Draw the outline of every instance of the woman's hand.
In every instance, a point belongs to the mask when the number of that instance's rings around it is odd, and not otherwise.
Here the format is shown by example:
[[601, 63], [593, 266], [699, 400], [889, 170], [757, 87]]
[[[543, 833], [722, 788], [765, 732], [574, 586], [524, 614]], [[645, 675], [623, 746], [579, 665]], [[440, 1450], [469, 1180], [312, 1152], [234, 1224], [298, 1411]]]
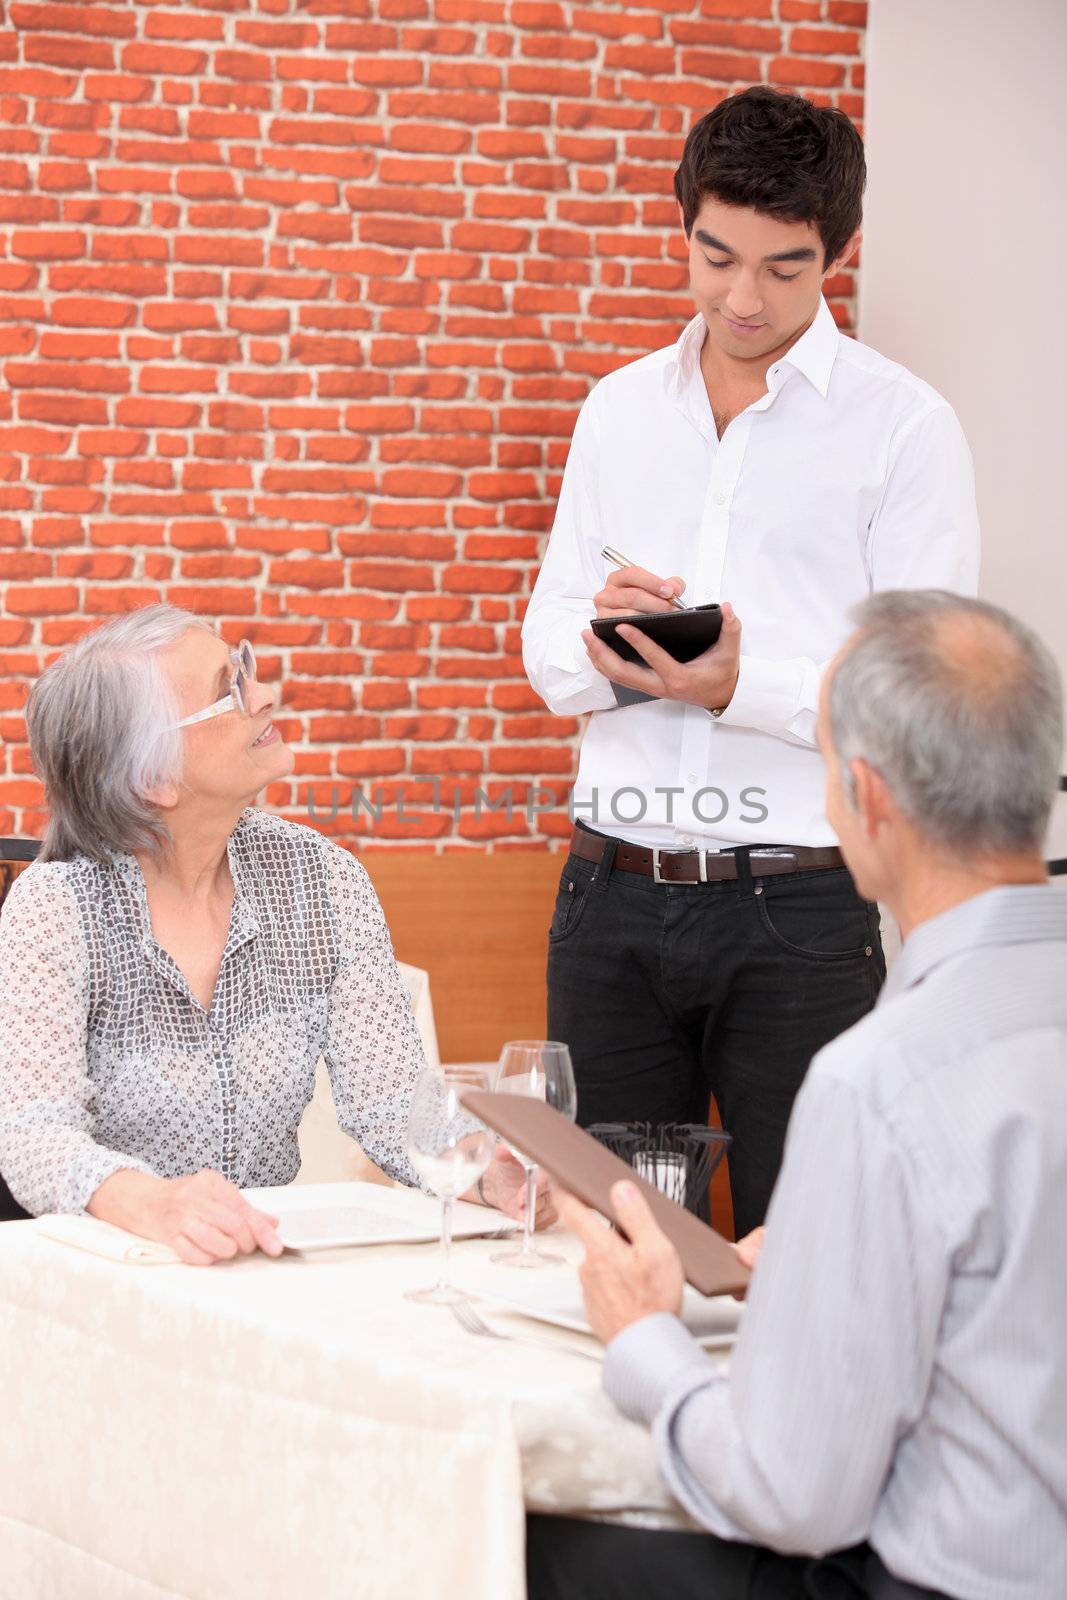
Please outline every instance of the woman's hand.
[[[524, 1221], [526, 1205], [526, 1171], [503, 1145], [498, 1145], [490, 1165], [481, 1181], [481, 1191], [485, 1201], [515, 1220]], [[543, 1170], [537, 1175], [535, 1229], [544, 1229], [556, 1220], [557, 1214], [549, 1189], [549, 1178]]]
[[187, 1264], [203, 1266], [261, 1249], [270, 1256], [281, 1255], [283, 1247], [276, 1230], [277, 1219], [251, 1206], [234, 1184], [214, 1170], [206, 1169], [188, 1177], [167, 1180], [127, 1169], [114, 1173], [96, 1189], [86, 1209], [91, 1214], [143, 1237], [168, 1245]]

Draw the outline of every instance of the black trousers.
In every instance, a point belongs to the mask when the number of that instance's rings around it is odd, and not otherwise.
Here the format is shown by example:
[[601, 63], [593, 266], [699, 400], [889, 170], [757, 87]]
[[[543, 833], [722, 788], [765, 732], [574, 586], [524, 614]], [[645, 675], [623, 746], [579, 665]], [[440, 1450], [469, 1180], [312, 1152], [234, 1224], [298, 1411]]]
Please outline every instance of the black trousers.
[[819, 1559], [780, 1556], [759, 1547], [719, 1540], [711, 1534], [634, 1529], [554, 1516], [527, 1516], [527, 1600], [685, 1600], [949, 1600], [937, 1592], [897, 1580], [868, 1546], [863, 1545]]
[[778, 1172], [792, 1103], [815, 1052], [870, 1011], [885, 976], [876, 905], [861, 899], [846, 868], [752, 878], [745, 850], [739, 850], [737, 881], [668, 886], [636, 874], [568, 856], [548, 937], [548, 1035], [570, 1045], [578, 1089], [578, 1121], [707, 1122], [711, 1096], [733, 1140], [729, 1161], [736, 1236], [762, 1223]]

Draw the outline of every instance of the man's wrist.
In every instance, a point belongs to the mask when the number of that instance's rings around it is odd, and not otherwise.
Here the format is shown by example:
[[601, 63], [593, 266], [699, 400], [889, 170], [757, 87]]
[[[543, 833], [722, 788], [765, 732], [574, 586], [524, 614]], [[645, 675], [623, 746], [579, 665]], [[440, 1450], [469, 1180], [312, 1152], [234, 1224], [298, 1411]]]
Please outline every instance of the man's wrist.
[[720, 718], [728, 708], [733, 699], [736, 692], [739, 674], [735, 674], [734, 679], [728, 694], [713, 705], [706, 708], [714, 718]]

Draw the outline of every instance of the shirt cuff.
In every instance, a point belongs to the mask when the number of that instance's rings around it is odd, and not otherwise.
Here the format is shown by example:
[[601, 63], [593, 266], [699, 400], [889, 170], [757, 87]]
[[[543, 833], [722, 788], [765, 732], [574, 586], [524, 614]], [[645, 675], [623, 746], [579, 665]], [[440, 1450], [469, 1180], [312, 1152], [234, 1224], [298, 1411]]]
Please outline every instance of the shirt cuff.
[[670, 1313], [656, 1313], [631, 1324], [616, 1336], [607, 1347], [603, 1367], [603, 1387], [618, 1409], [629, 1418], [651, 1424], [667, 1399], [690, 1386], [709, 1381], [717, 1376], [714, 1366], [679, 1319]]
[[[589, 658], [580, 632], [589, 622], [581, 622], [573, 631], [558, 625], [549, 640], [543, 659], [543, 672], [546, 703], [559, 715], [615, 708], [616, 699], [612, 682], [597, 670]], [[581, 699], [581, 704], [571, 704]]]
[[68, 1190], [60, 1193], [60, 1203], [48, 1208], [56, 1211], [82, 1213], [97, 1190], [106, 1180], [118, 1172], [128, 1170], [151, 1176], [159, 1175], [144, 1161], [100, 1147], [94, 1147], [93, 1151], [75, 1163]]
[[786, 732], [801, 706], [804, 682], [804, 665], [802, 661], [774, 661], [759, 657], [741, 656], [738, 679], [730, 703], [717, 718], [722, 724], [750, 728], [774, 734]]

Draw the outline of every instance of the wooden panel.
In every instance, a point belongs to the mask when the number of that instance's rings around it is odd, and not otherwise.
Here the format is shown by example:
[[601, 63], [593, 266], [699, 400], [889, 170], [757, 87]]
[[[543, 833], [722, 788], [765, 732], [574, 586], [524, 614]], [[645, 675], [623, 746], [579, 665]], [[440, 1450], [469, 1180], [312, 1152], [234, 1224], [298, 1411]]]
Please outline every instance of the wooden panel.
[[547, 852], [490, 854], [458, 852], [441, 856], [394, 850], [369, 850], [359, 854], [382, 902], [398, 959], [428, 970], [441, 1059], [445, 1061], [494, 1061], [508, 1039], [545, 1036], [547, 933], [564, 856]]

